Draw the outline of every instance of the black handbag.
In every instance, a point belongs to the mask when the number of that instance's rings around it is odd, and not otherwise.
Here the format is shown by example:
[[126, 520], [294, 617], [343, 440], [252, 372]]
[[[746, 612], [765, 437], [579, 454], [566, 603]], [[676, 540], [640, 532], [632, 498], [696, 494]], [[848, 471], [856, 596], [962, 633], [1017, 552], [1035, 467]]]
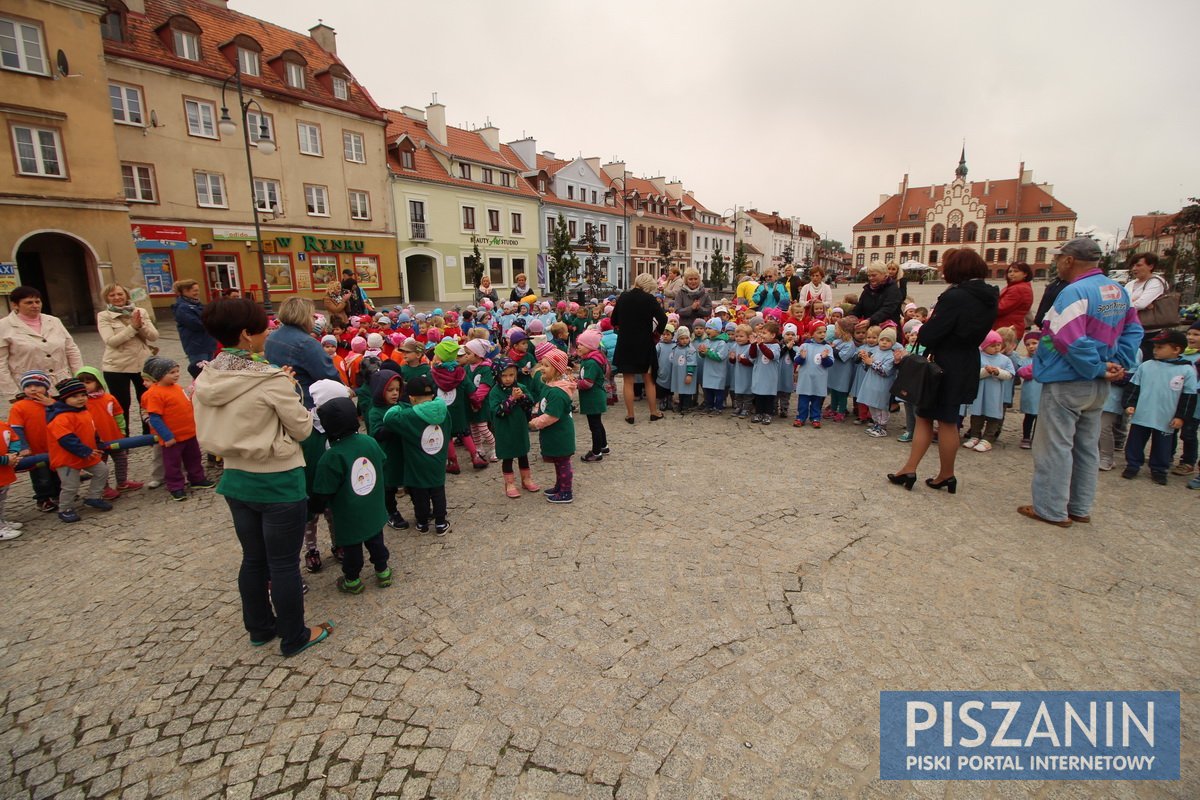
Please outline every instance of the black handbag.
[[893, 395], [902, 401], [917, 407], [927, 407], [934, 402], [943, 372], [942, 368], [922, 355], [908, 354], [899, 363], [896, 376], [892, 388]]

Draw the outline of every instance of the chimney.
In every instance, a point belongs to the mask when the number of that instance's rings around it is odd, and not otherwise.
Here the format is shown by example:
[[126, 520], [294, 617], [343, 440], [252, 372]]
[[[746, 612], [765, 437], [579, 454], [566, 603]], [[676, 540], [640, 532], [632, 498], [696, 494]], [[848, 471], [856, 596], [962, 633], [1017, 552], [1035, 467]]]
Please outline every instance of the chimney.
[[659, 194], [666, 194], [666, 181], [665, 176], [657, 176], [649, 179], [651, 183]]
[[421, 122], [425, 122], [425, 112], [421, 109], [409, 106], [402, 106], [400, 110], [405, 116], [413, 120]]
[[536, 140], [531, 137], [527, 137], [523, 139], [509, 143], [509, 147], [513, 150], [526, 168], [530, 170], [536, 169]]
[[878, 205], [882, 205], [888, 201], [892, 195], [888, 194], [880, 194], [879, 197]]
[[683, 182], [675, 181], [666, 184], [666, 190], [668, 195], [672, 198], [677, 200], [681, 200], [683, 196]]
[[584, 160], [588, 165], [598, 176], [603, 178], [604, 173], [603, 173], [601, 168], [600, 159], [596, 157], [584, 158]]
[[1053, 196], [1054, 187], [1052, 184], [1044, 183], [1040, 184], [1041, 188], [1049, 195]]
[[552, 151], [543, 151], [541, 155], [546, 158], [550, 160], [556, 160], [556, 154]]
[[1022, 164], [1021, 178], [1020, 179], [1021, 184], [1029, 184], [1033, 183], [1033, 171], [1024, 169]]
[[615, 179], [625, 180], [625, 171], [626, 166], [625, 162], [614, 162], [602, 165], [603, 172], [610, 180]]
[[[332, 54], [336, 54], [336, 33], [333, 28], [319, 21], [317, 25], [309, 29], [309, 33], [314, 42], [323, 49]], [[219, 5], [225, 5], [222, 1]]]
[[935, 198], [935, 187], [932, 185], [930, 185], [929, 190], [929, 195], [931, 200]]
[[905, 173], [899, 187], [899, 194], [904, 194], [908, 186], [909, 174]]
[[444, 148], [447, 144], [447, 140], [446, 117], [445, 106], [439, 103], [432, 103], [427, 106], [425, 115], [428, 129], [433, 138]]
[[499, 152], [500, 148], [500, 144], [499, 140], [500, 132], [498, 128], [489, 123], [486, 127], [481, 128], [477, 132], [492, 152]]
[[985, 179], [983, 193], [985, 196], [989, 194], [990, 186], [990, 179]]

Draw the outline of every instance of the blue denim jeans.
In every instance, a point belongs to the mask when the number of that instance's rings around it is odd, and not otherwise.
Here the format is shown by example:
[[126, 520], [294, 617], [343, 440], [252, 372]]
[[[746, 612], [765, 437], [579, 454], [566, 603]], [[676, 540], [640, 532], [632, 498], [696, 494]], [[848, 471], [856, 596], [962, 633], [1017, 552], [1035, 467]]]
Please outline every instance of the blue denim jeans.
[[1152, 475], [1166, 475], [1170, 468], [1176, 445], [1177, 431], [1166, 432], [1140, 425], [1130, 424], [1125, 447], [1126, 464], [1128, 469], [1140, 470], [1146, 460], [1146, 443], [1150, 442], [1149, 465]]
[[821, 411], [824, 400], [824, 396], [808, 395], [801, 394], [797, 396], [797, 411], [795, 419], [798, 421], [810, 421], [817, 422], [821, 420]]
[[235, 529], [244, 553], [238, 579], [245, 627], [252, 641], [267, 641], [274, 635], [279, 635], [281, 652], [286, 655], [296, 652], [309, 641], [310, 635], [304, 619], [304, 606], [299, 557], [306, 527], [307, 505], [305, 501], [290, 503], [251, 503], [227, 497]]
[[1063, 521], [1070, 515], [1089, 516], [1095, 496], [1098, 473], [1101, 411], [1109, 393], [1109, 382], [1102, 380], [1048, 383], [1044, 385], [1039, 408], [1037, 436], [1033, 440], [1034, 471], [1032, 485], [1033, 509], [1046, 520]]

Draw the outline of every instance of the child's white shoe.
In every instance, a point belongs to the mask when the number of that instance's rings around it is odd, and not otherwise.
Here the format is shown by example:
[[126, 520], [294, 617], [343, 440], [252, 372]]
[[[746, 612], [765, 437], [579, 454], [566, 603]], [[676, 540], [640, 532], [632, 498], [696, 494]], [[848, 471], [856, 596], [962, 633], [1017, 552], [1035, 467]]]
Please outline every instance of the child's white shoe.
[[7, 541], [15, 539], [21, 536], [22, 532], [6, 524], [0, 526], [0, 541]]
[[975, 449], [979, 443], [980, 439], [976, 437], [972, 437], [965, 440], [962, 446], [965, 449]]
[[973, 449], [977, 452], [988, 452], [992, 449], [992, 445], [986, 440], [980, 440]]

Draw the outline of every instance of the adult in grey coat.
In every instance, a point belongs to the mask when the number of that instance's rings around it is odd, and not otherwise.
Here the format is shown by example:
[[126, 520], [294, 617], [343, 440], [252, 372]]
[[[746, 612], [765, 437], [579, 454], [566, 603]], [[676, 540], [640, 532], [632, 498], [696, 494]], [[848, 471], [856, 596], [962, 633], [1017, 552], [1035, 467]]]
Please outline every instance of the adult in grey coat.
[[683, 274], [683, 286], [675, 293], [674, 302], [676, 311], [679, 315], [681, 325], [686, 325], [690, 330], [694, 321], [698, 319], [706, 319], [711, 316], [712, 308], [712, 301], [707, 288], [703, 286], [699, 271], [694, 267], [689, 267]]

